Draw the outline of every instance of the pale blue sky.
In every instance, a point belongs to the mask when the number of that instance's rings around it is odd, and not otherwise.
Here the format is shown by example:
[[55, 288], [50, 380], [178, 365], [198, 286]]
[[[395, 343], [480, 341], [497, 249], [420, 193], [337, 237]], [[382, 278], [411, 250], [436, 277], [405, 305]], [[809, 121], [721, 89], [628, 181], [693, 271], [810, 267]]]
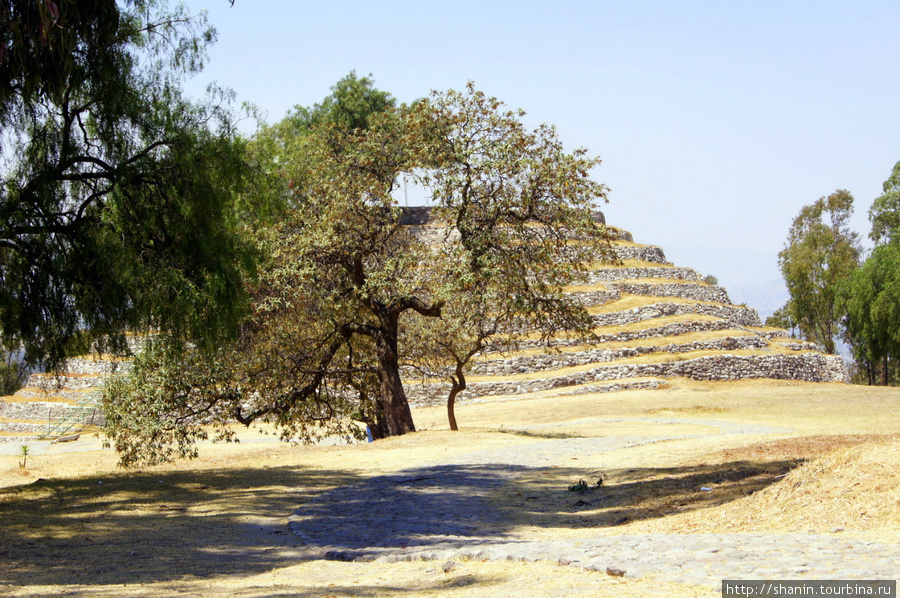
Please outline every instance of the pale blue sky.
[[687, 1], [637, 0], [577, 2], [379, 0], [370, 2], [261, 0], [187, 0], [191, 10], [206, 9], [220, 36], [197, 83], [215, 80], [236, 90], [239, 100], [256, 103], [275, 123], [295, 104], [310, 105], [321, 100], [337, 80], [352, 70], [373, 77], [377, 86], [407, 103], [433, 90], [460, 89], [471, 79], [481, 90], [527, 112], [529, 123], [552, 122], [569, 148], [583, 146], [604, 159], [594, 176], [612, 188], [605, 211], [610, 223], [630, 230], [638, 242], [663, 245], [671, 261], [715, 275], [730, 288], [780, 279], [775, 258], [800, 207], [843, 187], [856, 197], [855, 228], [865, 237], [869, 229], [866, 212], [900, 155], [900, 1], [731, 0]]

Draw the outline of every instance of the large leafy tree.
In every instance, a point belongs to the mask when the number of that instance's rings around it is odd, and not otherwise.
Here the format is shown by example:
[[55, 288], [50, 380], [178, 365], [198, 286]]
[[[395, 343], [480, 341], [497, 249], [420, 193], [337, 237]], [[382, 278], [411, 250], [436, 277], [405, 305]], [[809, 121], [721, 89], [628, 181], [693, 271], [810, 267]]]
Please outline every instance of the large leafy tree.
[[[309, 438], [321, 433], [346, 432], [349, 417], [366, 422], [376, 436], [403, 434], [415, 430], [399, 367], [407, 350], [402, 343], [401, 320], [437, 319], [464, 300], [478, 306], [478, 292], [497, 302], [497, 309], [517, 312], [534, 324], [558, 328], [587, 321], [583, 308], [571, 302], [562, 291], [594, 256], [605, 231], [591, 218], [590, 208], [605, 196], [605, 187], [591, 180], [588, 173], [598, 161], [581, 150], [565, 153], [551, 126], [529, 131], [521, 123], [521, 113], [504, 110], [500, 102], [470, 88], [466, 93], [449, 92], [409, 107], [370, 115], [365, 128], [327, 124], [281, 148], [277, 170], [291, 196], [291, 211], [269, 242], [274, 258], [255, 291], [254, 312], [237, 343], [212, 357], [194, 356], [206, 365], [137, 363], [138, 375], [108, 392], [109, 432], [125, 462], [192, 455], [194, 438], [206, 433], [202, 424], [219, 424], [217, 435], [228, 438], [227, 421], [273, 420], [287, 437]], [[446, 225], [443, 243], [427, 243], [401, 222], [402, 212], [391, 195], [400, 172], [416, 175], [432, 190], [434, 216]], [[137, 396], [155, 396], [146, 412], [128, 407]]]
[[888, 385], [892, 368], [900, 357], [900, 243], [895, 242], [890, 244], [877, 246], [861, 267], [852, 273], [850, 277], [842, 284], [838, 308], [845, 315], [844, 322], [846, 337], [854, 351], [857, 362], [863, 366], [870, 384], [874, 384], [879, 371], [882, 385]]
[[788, 313], [805, 337], [823, 346], [827, 353], [835, 353], [835, 340], [841, 316], [835, 307], [838, 285], [856, 269], [859, 263], [860, 247], [857, 234], [849, 229], [848, 222], [853, 210], [853, 197], [848, 191], [839, 190], [834, 193], [802, 208], [792, 224], [785, 248], [779, 254], [779, 264], [791, 298], [786, 307]]
[[886, 385], [892, 381], [896, 363], [900, 357], [900, 161], [883, 185], [884, 194], [875, 199], [869, 213], [872, 229], [869, 236], [877, 245], [860, 268], [845, 281], [840, 290], [838, 308], [844, 315], [845, 336], [853, 350], [857, 362], [865, 372], [869, 383], [874, 385], [879, 377], [882, 384]]
[[883, 184], [883, 194], [875, 199], [869, 211], [869, 218], [872, 224], [872, 229], [869, 237], [878, 244], [900, 241], [900, 162], [897, 162], [893, 168], [891, 175]]
[[204, 105], [188, 101], [179, 90], [182, 79], [202, 69], [206, 45], [216, 38], [202, 16], [190, 16], [181, 5], [173, 10], [153, 0], [78, 2], [74, 0], [14, 0], [3, 4], [0, 31], [0, 178], [0, 328], [9, 342], [24, 344], [29, 357], [57, 364], [72, 348], [73, 340], [122, 339], [121, 331], [152, 328], [169, 333], [168, 338], [214, 343], [213, 337], [231, 332], [244, 311], [243, 284], [252, 264], [252, 252], [238, 220], [241, 192], [248, 176], [241, 143], [235, 139], [225, 93], [219, 93]]

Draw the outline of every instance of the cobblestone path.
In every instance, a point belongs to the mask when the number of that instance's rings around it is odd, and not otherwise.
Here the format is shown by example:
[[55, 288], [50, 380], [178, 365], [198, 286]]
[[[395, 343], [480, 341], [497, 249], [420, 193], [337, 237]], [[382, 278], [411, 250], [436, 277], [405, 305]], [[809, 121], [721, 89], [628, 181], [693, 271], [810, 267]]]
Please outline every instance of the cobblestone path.
[[[487, 497], [526, 472], [564, 462], [573, 454], [592, 454], [676, 438], [664, 436], [624, 436], [544, 440], [513, 448], [474, 451], [388, 476], [377, 476], [353, 485], [335, 488], [299, 508], [291, 518], [290, 528], [309, 548], [326, 558], [341, 560], [445, 560], [465, 558], [483, 559], [548, 560], [601, 571], [616, 569], [631, 577], [651, 577], [719, 588], [722, 579], [896, 579], [900, 570], [900, 544], [857, 541], [828, 535], [686, 534], [609, 535], [589, 532], [563, 540], [528, 538]], [[776, 428], [690, 419], [646, 419], [654, 423], [702, 424], [716, 428], [721, 435], [783, 432]]]

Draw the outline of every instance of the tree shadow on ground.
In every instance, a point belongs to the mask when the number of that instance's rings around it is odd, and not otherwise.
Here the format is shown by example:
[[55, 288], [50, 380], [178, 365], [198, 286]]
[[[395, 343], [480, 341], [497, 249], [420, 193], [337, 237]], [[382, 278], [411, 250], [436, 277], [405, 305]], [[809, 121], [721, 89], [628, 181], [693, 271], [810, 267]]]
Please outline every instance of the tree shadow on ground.
[[307, 545], [323, 550], [328, 558], [343, 559], [370, 558], [389, 550], [436, 547], [472, 546], [483, 543], [526, 540], [519, 532], [523, 526], [556, 529], [599, 528], [691, 510], [716, 506], [744, 496], [774, 483], [803, 461], [797, 459], [765, 462], [739, 462], [667, 468], [646, 468], [610, 472], [601, 486], [596, 485], [597, 478], [586, 482], [583, 491], [570, 490], [586, 473], [576, 468], [536, 468], [512, 465], [444, 465], [411, 469], [385, 476], [377, 476], [326, 492], [297, 510], [291, 526]]
[[[728, 502], [771, 484], [802, 461], [798, 459], [766, 462], [735, 461], [713, 465], [638, 469], [610, 472], [603, 485], [580, 493], [567, 488], [588, 473], [573, 467], [552, 468], [500, 465], [445, 465], [414, 468], [389, 475], [363, 477], [338, 470], [313, 470], [295, 466], [125, 474], [46, 481], [0, 491], [0, 581], [15, 585], [101, 585], [149, 583], [224, 576], [249, 576], [296, 564], [308, 558], [359, 558], [387, 551], [444, 546], [476, 546], [481, 543], [527, 540], [521, 529], [600, 528]], [[296, 509], [291, 523], [298, 536], [288, 530], [285, 520]]]
[[298, 563], [305, 555], [284, 522], [295, 507], [336, 483], [351, 484], [358, 479], [344, 471], [315, 470], [288, 466], [196, 471], [123, 473], [72, 479], [39, 480], [31, 485], [0, 489], [0, 580], [9, 584], [26, 585], [147, 583], [193, 577], [212, 577], [222, 575], [248, 575]]
[[[586, 472], [573, 468], [553, 468], [516, 481], [514, 493], [506, 499], [507, 508], [515, 512], [515, 517], [519, 524], [547, 528], [607, 528], [643, 520], [660, 518], [677, 513], [715, 507], [749, 495], [779, 481], [789, 472], [804, 462], [801, 458], [767, 461], [738, 461], [665, 468], [647, 468]], [[584, 479], [584, 486], [578, 485]]]

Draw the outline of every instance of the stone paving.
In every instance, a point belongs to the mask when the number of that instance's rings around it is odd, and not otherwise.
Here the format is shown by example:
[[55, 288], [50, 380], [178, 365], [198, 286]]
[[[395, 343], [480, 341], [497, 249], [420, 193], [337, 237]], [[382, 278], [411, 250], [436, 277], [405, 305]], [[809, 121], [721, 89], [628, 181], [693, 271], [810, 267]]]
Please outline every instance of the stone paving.
[[[510, 448], [473, 451], [392, 475], [377, 476], [353, 485], [332, 489], [296, 510], [289, 523], [292, 530], [313, 552], [326, 559], [376, 561], [425, 560], [545, 560], [632, 577], [648, 577], [720, 588], [721, 579], [896, 579], [900, 573], [900, 544], [852, 540], [831, 535], [689, 534], [612, 535], [588, 532], [566, 540], [529, 538], [489, 499], [489, 495], [524, 474], [558, 464], [568, 464], [572, 454], [593, 454], [678, 438], [674, 436], [625, 436], [543, 440]], [[704, 425], [714, 427], [719, 435], [777, 433], [784, 429], [710, 420], [645, 418], [647, 422]]]

